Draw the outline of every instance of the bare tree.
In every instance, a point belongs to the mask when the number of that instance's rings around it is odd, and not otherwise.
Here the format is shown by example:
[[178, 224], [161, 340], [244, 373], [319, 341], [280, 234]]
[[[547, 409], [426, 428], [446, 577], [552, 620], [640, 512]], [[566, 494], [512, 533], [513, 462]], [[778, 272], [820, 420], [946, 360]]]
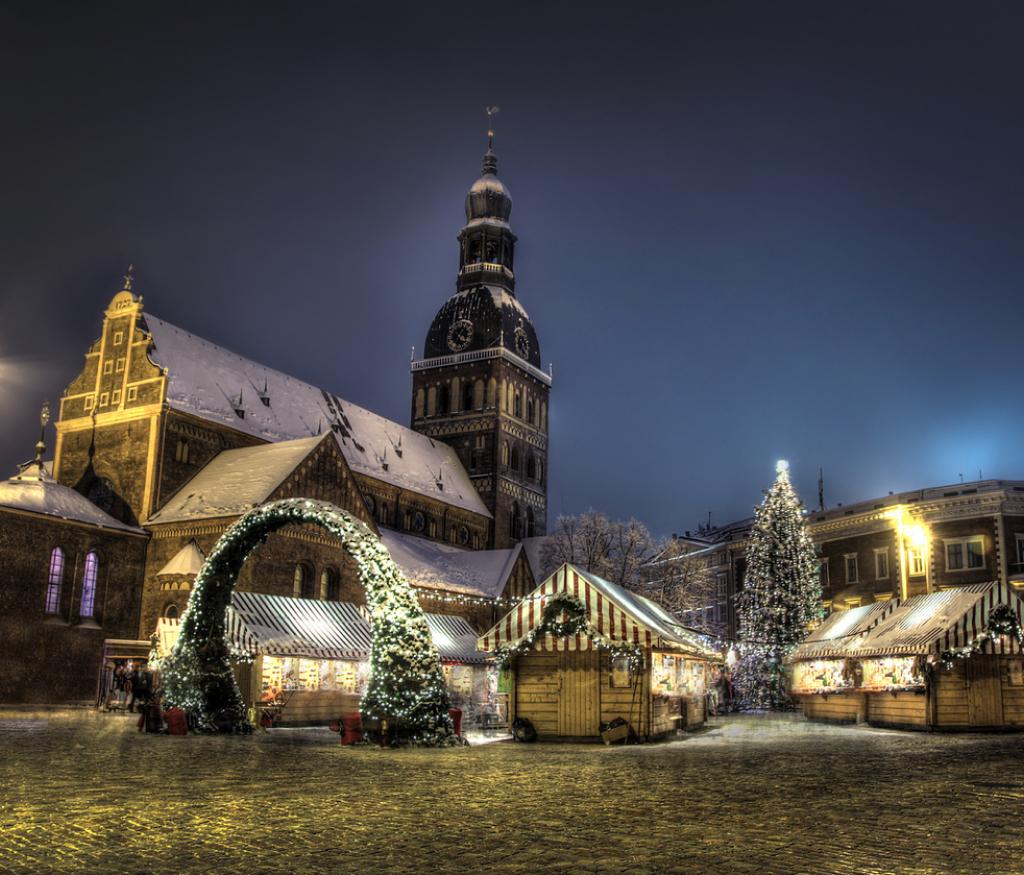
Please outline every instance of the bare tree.
[[578, 516], [560, 516], [552, 533], [548, 536], [540, 555], [544, 574], [548, 574], [564, 562], [568, 562], [615, 583], [632, 588], [641, 582], [641, 569], [660, 551], [660, 546], [642, 523], [634, 519], [624, 522], [612, 522], [604, 514], [591, 510]]
[[713, 621], [714, 611], [710, 611], [719, 601], [716, 578], [710, 569], [708, 558], [702, 551], [696, 552], [685, 542], [675, 539], [669, 539], [655, 558], [643, 567], [643, 582], [637, 591], [662, 605], [665, 609], [677, 616], [688, 626], [713, 634], [721, 634], [724, 630], [723, 624]]

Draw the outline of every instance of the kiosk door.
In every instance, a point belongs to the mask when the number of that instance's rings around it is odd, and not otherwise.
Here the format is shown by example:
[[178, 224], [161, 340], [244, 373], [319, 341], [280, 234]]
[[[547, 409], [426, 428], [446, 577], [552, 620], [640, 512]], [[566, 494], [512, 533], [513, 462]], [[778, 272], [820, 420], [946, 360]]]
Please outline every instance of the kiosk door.
[[968, 703], [969, 725], [981, 727], [990, 726], [1001, 726], [1003, 722], [1003, 712], [999, 657], [994, 655], [976, 654], [965, 660], [968, 688]]
[[559, 667], [560, 690], [559, 701], [559, 735], [571, 737], [593, 737], [599, 735], [600, 697], [600, 688], [599, 684], [600, 668], [598, 653], [593, 650], [580, 651], [561, 651]]

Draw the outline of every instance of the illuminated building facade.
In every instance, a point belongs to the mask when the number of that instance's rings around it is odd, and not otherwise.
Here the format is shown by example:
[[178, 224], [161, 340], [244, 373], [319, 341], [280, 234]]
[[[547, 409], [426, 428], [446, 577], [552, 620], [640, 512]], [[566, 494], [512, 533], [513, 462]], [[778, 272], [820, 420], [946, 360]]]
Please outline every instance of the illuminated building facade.
[[[824, 612], [843, 610], [897, 597], [904, 598], [959, 586], [997, 581], [1019, 588], [1024, 587], [1024, 481], [986, 480], [890, 494], [884, 497], [806, 513], [807, 527], [820, 555]], [[736, 638], [735, 594], [742, 587], [746, 535], [753, 520], [743, 520], [729, 525], [685, 535], [679, 540], [689, 548], [689, 555], [703, 558], [718, 583], [719, 600], [706, 606], [707, 616], [727, 638]]]

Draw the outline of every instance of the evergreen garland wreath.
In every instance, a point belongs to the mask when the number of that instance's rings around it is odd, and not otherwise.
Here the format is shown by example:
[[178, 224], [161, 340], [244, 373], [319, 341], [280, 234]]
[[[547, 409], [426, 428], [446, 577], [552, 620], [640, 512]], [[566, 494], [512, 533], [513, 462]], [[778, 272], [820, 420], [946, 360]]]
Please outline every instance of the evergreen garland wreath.
[[203, 731], [231, 728], [238, 732], [248, 730], [244, 704], [231, 669], [232, 652], [225, 636], [226, 611], [239, 573], [247, 557], [275, 531], [287, 525], [316, 524], [337, 537], [355, 561], [371, 615], [371, 675], [360, 709], [365, 716], [389, 719], [414, 744], [443, 745], [455, 742], [449, 712], [449, 701], [436, 647], [416, 596], [381, 542], [363, 523], [330, 503], [305, 499], [288, 499], [257, 507], [235, 522], [218, 541], [197, 577], [181, 624], [179, 638], [171, 654], [162, 663], [162, 678], [167, 701], [195, 715]]
[[629, 660], [629, 671], [631, 675], [638, 673], [644, 666], [643, 650], [637, 645], [614, 641], [604, 636], [588, 621], [586, 608], [580, 600], [564, 593], [558, 593], [548, 600], [539, 624], [515, 644], [497, 647], [495, 657], [499, 669], [507, 669], [516, 658], [530, 652], [537, 639], [548, 635], [561, 639], [579, 634], [588, 637], [598, 649], [608, 652], [612, 658], [624, 657]]

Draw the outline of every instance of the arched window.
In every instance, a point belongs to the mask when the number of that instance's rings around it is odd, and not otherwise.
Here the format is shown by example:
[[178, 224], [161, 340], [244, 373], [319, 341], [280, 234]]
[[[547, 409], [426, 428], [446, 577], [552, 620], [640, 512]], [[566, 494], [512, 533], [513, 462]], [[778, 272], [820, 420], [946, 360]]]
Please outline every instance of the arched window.
[[422, 387], [417, 390], [415, 396], [415, 408], [414, 417], [418, 419], [423, 418], [425, 411], [425, 394]]
[[483, 379], [477, 379], [473, 386], [473, 409], [481, 409], [484, 407], [485, 397], [485, 385]]
[[453, 413], [457, 412], [461, 397], [461, 382], [459, 377], [455, 377], [450, 384], [450, 398], [451, 412]]
[[187, 464], [190, 462], [190, 450], [188, 438], [183, 437], [178, 439], [175, 451], [175, 460], [180, 463]]
[[379, 520], [380, 524], [387, 526], [390, 520], [389, 507], [388, 502], [382, 502], [380, 508], [380, 516]]
[[450, 390], [449, 386], [446, 382], [439, 387], [438, 398], [438, 415], [444, 415], [450, 412], [451, 406]]
[[98, 577], [98, 556], [95, 551], [91, 551], [86, 554], [83, 570], [80, 610], [80, 617], [92, 617], [94, 613], [96, 589]]
[[489, 379], [487, 386], [487, 399], [486, 401], [487, 407], [492, 408], [496, 406], [497, 402], [497, 380], [493, 377]]
[[508, 442], [504, 441], [502, 444], [501, 457], [502, 465], [507, 467], [510, 463], [510, 447]]
[[509, 467], [510, 466], [511, 470], [517, 473], [521, 473], [520, 464], [520, 456], [518, 448], [514, 447], [511, 450]]
[[542, 459], [537, 459], [536, 464], [536, 482], [539, 484], [543, 484], [544, 480], [544, 465]]
[[59, 614], [64, 568], [64, 553], [60, 547], [55, 547], [51, 553], [48, 574], [48, 582], [46, 594], [45, 609], [47, 614]]
[[526, 537], [534, 537], [535, 533], [535, 519], [533, 507], [528, 507], [526, 513]]
[[321, 572], [320, 587], [320, 598], [323, 600], [334, 601], [338, 601], [340, 597], [340, 580], [338, 572], [333, 568], [326, 568]]
[[474, 396], [475, 393], [474, 384], [467, 379], [462, 387], [462, 410], [469, 411], [476, 407]]
[[437, 397], [437, 386], [429, 386], [427, 394], [427, 416], [432, 416], [436, 415]]
[[520, 506], [518, 502], [513, 502], [510, 520], [510, 536], [517, 540], [521, 538], [521, 529], [522, 527]]
[[515, 392], [513, 399], [513, 415], [517, 417], [522, 417], [522, 401], [520, 392]]
[[295, 566], [293, 581], [293, 596], [299, 598], [314, 598], [312, 575], [309, 568], [301, 562]]
[[530, 423], [534, 423], [535, 417], [535, 403], [532, 398], [528, 398], [526, 404], [526, 418]]
[[174, 603], [169, 603], [164, 607], [163, 616], [168, 619], [175, 620], [179, 618], [179, 609]]
[[535, 455], [531, 452], [527, 455], [526, 470], [526, 475], [528, 479], [535, 480], [537, 475], [537, 464]]

